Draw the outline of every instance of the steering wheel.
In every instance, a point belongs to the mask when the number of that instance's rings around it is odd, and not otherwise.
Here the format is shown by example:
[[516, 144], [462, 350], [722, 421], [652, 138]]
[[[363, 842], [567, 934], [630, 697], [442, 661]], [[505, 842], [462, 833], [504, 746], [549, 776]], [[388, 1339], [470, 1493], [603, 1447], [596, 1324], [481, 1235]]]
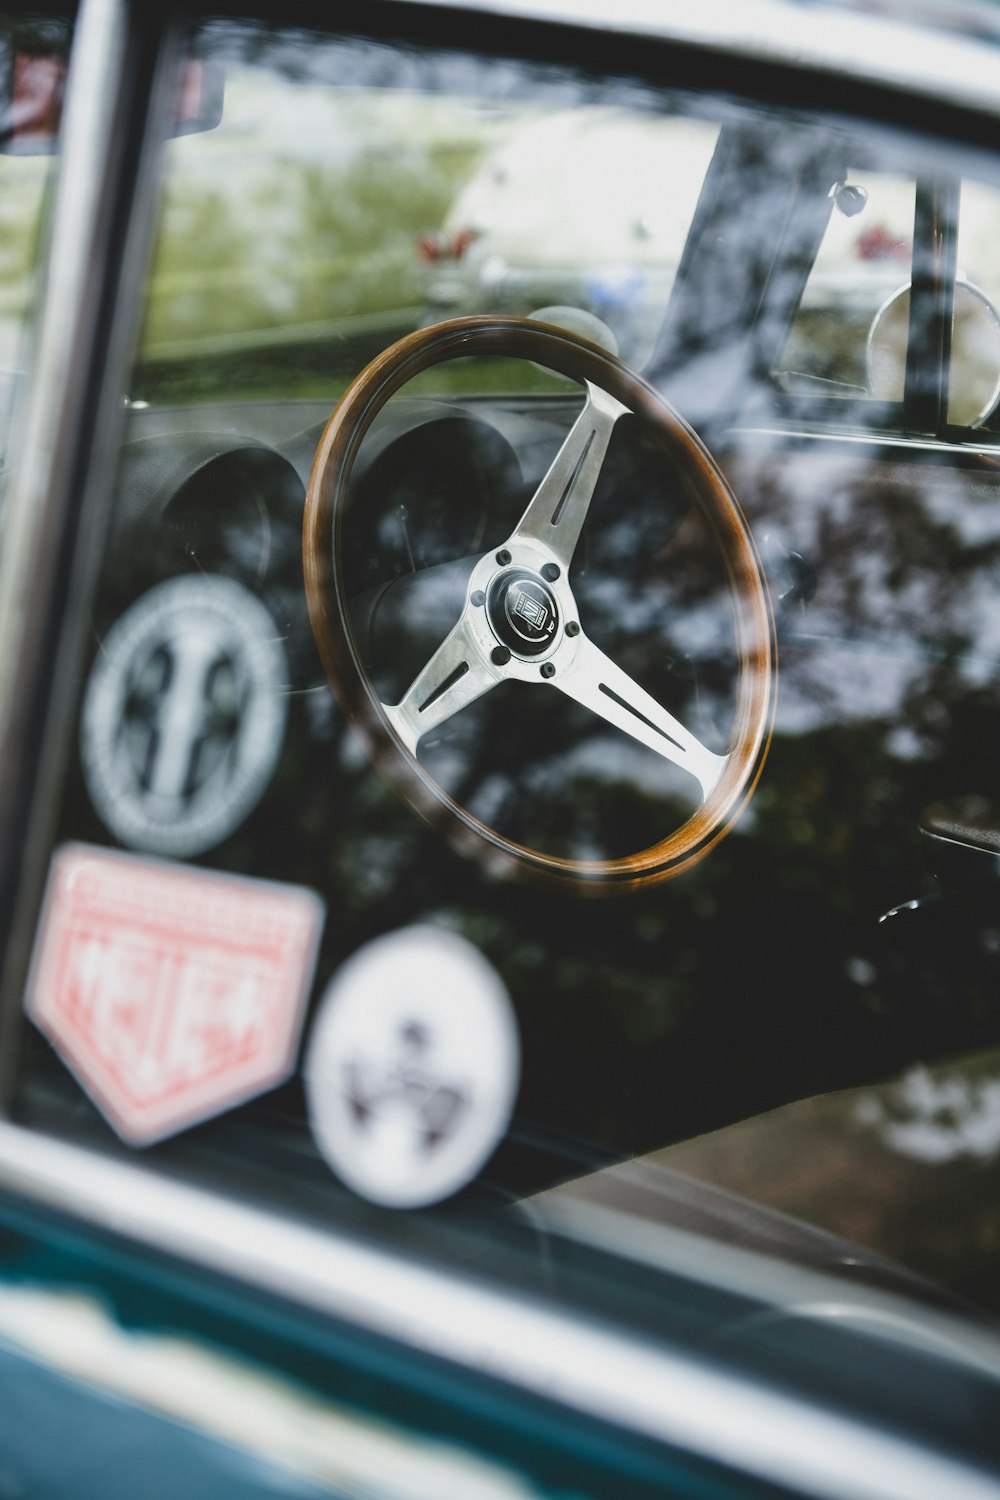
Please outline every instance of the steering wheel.
[[[357, 377], [335, 408], [318, 447], [308, 487], [304, 518], [304, 572], [310, 621], [328, 677], [350, 720], [361, 730], [372, 758], [422, 816], [445, 825], [459, 848], [477, 853], [493, 871], [531, 875], [601, 893], [669, 879], [706, 854], [731, 827], [756, 785], [769, 745], [775, 698], [776, 658], [774, 622], [762, 567], [746, 521], [722, 473], [692, 429], [654, 388], [616, 357], [555, 327], [520, 318], [459, 318], [417, 331], [376, 357]], [[352, 621], [340, 560], [348, 485], [363, 439], [387, 400], [414, 376], [439, 362], [470, 355], [521, 357], [583, 384], [586, 402], [520, 519], [502, 545], [490, 549], [473, 564], [460, 617], [396, 703], [382, 701], [363, 660]], [[570, 567], [616, 422], [628, 412], [635, 415], [654, 439], [713, 535], [723, 561], [734, 618], [738, 671], [729, 753], [715, 754], [588, 637], [570, 586]], [[567, 859], [524, 845], [496, 831], [452, 798], [420, 762], [417, 753], [422, 738], [503, 681], [512, 679], [534, 690], [563, 693], [682, 770], [697, 784], [700, 807], [680, 825], [652, 845], [616, 859]]]

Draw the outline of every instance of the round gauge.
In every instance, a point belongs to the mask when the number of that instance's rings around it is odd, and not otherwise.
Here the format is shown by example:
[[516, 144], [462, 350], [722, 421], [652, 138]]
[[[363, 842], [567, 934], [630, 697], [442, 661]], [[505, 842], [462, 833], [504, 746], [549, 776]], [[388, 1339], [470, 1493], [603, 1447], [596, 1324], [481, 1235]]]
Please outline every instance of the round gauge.
[[343, 563], [353, 589], [361, 591], [403, 576], [471, 556], [487, 545], [491, 523], [500, 512], [501, 528], [520, 497], [521, 473], [517, 458], [505, 439], [488, 424], [458, 416], [424, 423], [390, 443], [353, 486], [350, 502], [351, 526], [345, 529], [348, 550]]

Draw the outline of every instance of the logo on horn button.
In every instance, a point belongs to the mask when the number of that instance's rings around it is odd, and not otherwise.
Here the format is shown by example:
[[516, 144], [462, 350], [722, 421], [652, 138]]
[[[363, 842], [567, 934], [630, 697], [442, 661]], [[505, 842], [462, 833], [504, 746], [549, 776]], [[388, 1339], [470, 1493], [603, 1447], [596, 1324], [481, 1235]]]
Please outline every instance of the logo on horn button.
[[554, 596], [546, 584], [535, 575], [524, 571], [512, 571], [499, 575], [490, 589], [488, 608], [490, 623], [496, 635], [514, 653], [522, 657], [532, 657], [544, 653], [552, 643], [558, 626], [559, 616]]

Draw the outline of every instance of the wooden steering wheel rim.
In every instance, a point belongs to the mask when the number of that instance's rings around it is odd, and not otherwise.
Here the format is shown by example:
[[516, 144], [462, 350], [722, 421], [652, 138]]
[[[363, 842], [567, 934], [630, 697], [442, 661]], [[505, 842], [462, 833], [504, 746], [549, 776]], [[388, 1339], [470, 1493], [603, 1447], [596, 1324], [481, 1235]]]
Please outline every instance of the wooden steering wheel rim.
[[[597, 893], [624, 890], [675, 877], [705, 855], [731, 828], [757, 783], [769, 746], [775, 701], [777, 658], [773, 615], [763, 570], [747, 522], [721, 471], [693, 430], [656, 389], [614, 356], [555, 327], [525, 319], [490, 316], [449, 320], [408, 335], [377, 356], [354, 380], [335, 408], [318, 446], [307, 490], [303, 530], [304, 575], [309, 616], [324, 668], [350, 722], [361, 732], [373, 761], [425, 820], [445, 824], [451, 840], [464, 854], [474, 853], [493, 872], [508, 875], [527, 875]], [[637, 416], [652, 433], [714, 535], [725, 563], [734, 612], [739, 672], [732, 744], [724, 772], [700, 809], [671, 834], [637, 853], [612, 859], [585, 861], [549, 855], [501, 836], [448, 796], [397, 737], [362, 664], [338, 567], [348, 486], [360, 446], [376, 415], [394, 393], [424, 369], [450, 359], [473, 355], [523, 358], [603, 389]]]

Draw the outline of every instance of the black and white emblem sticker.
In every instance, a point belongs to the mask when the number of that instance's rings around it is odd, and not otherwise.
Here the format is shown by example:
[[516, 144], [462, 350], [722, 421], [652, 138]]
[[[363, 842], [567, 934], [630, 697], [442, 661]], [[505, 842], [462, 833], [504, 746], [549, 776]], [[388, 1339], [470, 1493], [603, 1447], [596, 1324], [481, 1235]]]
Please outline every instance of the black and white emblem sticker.
[[430, 927], [412, 927], [374, 941], [347, 962], [327, 990], [304, 1064], [310, 1123], [320, 1150], [341, 1179], [366, 1199], [390, 1207], [420, 1207], [440, 1201], [467, 1185], [487, 1160], [507, 1130], [520, 1074], [517, 1027], [504, 985], [486, 959], [460, 935]]
[[110, 832], [125, 846], [183, 858], [211, 849], [231, 834], [256, 805], [275, 769], [284, 736], [287, 713], [287, 668], [275, 625], [261, 602], [233, 580], [214, 576], [184, 576], [156, 586], [132, 606], [108, 632], [87, 684], [81, 721], [81, 758], [85, 780], [95, 808]]

